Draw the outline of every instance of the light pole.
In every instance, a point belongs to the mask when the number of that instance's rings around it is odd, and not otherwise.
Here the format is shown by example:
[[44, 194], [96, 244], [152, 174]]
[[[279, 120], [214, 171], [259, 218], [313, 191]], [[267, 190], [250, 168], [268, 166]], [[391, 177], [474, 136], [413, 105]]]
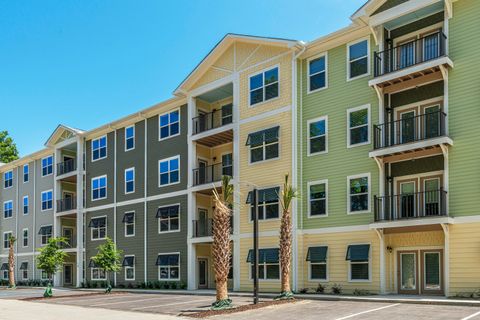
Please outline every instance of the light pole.
[[253, 255], [254, 255], [253, 259], [254, 263], [253, 280], [253, 303], [258, 305], [258, 260], [259, 256], [258, 243], [258, 191], [256, 188], [252, 191], [253, 213], [254, 211], [253, 224]]

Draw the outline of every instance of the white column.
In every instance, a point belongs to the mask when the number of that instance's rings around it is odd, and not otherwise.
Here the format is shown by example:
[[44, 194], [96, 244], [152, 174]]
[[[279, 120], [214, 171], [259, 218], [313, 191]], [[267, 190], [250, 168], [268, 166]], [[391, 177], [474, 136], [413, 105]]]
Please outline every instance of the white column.
[[233, 225], [233, 251], [232, 255], [233, 269], [233, 291], [240, 291], [240, 266], [241, 262], [240, 251], [241, 247], [240, 238], [240, 216], [241, 212], [240, 193], [240, 126], [239, 122], [240, 118], [239, 101], [239, 94], [240, 90], [239, 85], [239, 76], [236, 72], [233, 82], [233, 124], [234, 122], [233, 131], [233, 172], [234, 194]]
[[386, 290], [386, 279], [385, 266], [386, 268], [385, 261], [385, 242], [384, 237], [383, 230], [375, 229], [376, 232], [379, 239], [380, 244], [379, 248], [380, 252], [379, 251], [380, 261], [380, 294], [385, 294]]
[[444, 292], [445, 296], [449, 297], [449, 259], [449, 244], [450, 240], [449, 233], [449, 225], [447, 224], [442, 224], [442, 226], [444, 233]]
[[83, 203], [84, 191], [83, 187], [84, 187], [83, 181], [84, 177], [84, 159], [83, 161], [84, 145], [83, 138], [78, 136], [77, 141], [77, 157], [76, 161], [77, 165], [76, 200], [77, 207], [76, 214], [76, 236], [77, 240], [76, 255], [76, 287], [80, 287], [80, 283], [84, 281], [83, 276], [84, 271], [83, 260], [83, 252], [84, 248], [83, 244], [84, 240], [83, 238], [84, 222], [84, 210]]
[[192, 241], [193, 230], [192, 226], [192, 222], [196, 208], [196, 197], [194, 192], [188, 192], [188, 219], [187, 242], [187, 263], [188, 285], [188, 290], [197, 290], [196, 281], [196, 249], [195, 245]]
[[[52, 229], [53, 233], [53, 237], [61, 237], [61, 218], [57, 216], [57, 200], [62, 199], [61, 193], [62, 195], [61, 188], [61, 182], [57, 178], [57, 164], [61, 159], [61, 153], [60, 149], [56, 148], [54, 149], [53, 170], [53, 217], [54, 215], [53, 223], [53, 227]], [[63, 267], [54, 275], [53, 282], [54, 286], [60, 286], [61, 282], [60, 280], [63, 278]]]

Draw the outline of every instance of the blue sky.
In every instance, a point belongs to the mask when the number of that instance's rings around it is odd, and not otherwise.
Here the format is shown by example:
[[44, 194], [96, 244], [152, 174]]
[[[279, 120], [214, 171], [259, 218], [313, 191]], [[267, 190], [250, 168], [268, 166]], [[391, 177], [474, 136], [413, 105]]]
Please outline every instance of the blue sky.
[[239, 1], [215, 0], [101, 0], [66, 0], [22, 1], [0, 0], [0, 109], [1, 119], [0, 130], [8, 130], [16, 142], [22, 157], [39, 149], [59, 123], [86, 130], [91, 129], [169, 98], [173, 90], [222, 37], [228, 32], [287, 38], [309, 41], [334, 31], [349, 24], [349, 17], [365, 0], [246, 0]]

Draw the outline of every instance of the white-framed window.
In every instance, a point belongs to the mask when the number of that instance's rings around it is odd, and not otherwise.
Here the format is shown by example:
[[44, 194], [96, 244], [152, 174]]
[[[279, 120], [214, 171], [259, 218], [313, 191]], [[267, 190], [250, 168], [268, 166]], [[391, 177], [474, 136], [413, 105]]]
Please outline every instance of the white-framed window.
[[125, 170], [124, 174], [125, 184], [125, 194], [135, 193], [135, 168], [132, 167]]
[[23, 199], [23, 214], [26, 215], [29, 213], [29, 198], [28, 196], [24, 196]]
[[165, 159], [159, 161], [159, 187], [169, 185], [176, 184], [180, 182], [180, 156], [177, 156]]
[[[257, 203], [258, 205], [258, 220], [278, 219], [279, 215], [280, 207], [279, 202], [280, 188], [278, 187], [271, 188], [261, 189], [257, 191], [258, 195]], [[247, 203], [251, 205], [251, 215], [250, 220], [253, 221], [255, 212], [254, 211], [253, 195], [253, 191], [248, 193]]]
[[125, 237], [130, 237], [135, 236], [135, 212], [133, 211], [129, 212], [127, 212], [125, 213], [122, 221], [124, 224], [124, 233]]
[[105, 175], [93, 178], [92, 177], [91, 184], [92, 192], [91, 197], [92, 201], [94, 201], [107, 198], [107, 177], [108, 176]]
[[309, 120], [307, 123], [308, 131], [307, 148], [307, 152], [308, 156], [313, 155], [327, 153], [328, 151], [328, 116], [324, 116], [315, 119]]
[[53, 156], [50, 156], [46, 157], [41, 160], [42, 166], [42, 177], [44, 177], [53, 174]]
[[159, 253], [157, 257], [156, 265], [158, 266], [158, 280], [167, 280], [176, 281], [180, 280], [180, 255], [177, 251], [176, 253]]
[[365, 38], [349, 43], [347, 46], [347, 80], [352, 80], [366, 76], [370, 75], [370, 43], [369, 38]]
[[132, 125], [125, 128], [125, 151], [127, 151], [135, 149], [135, 125]]
[[28, 280], [28, 262], [22, 262], [20, 266], [20, 268], [22, 275], [22, 280]]
[[173, 205], [163, 206], [158, 208], [156, 217], [158, 220], [158, 233], [175, 232], [180, 231], [180, 204], [175, 204]]
[[107, 136], [105, 135], [103, 136], [92, 140], [91, 144], [92, 150], [92, 161], [94, 161], [102, 159], [107, 157]]
[[29, 237], [29, 235], [28, 228], [24, 228], [22, 231], [22, 246], [25, 247], [23, 248], [28, 247]]
[[49, 277], [47, 272], [43, 270], [41, 270], [41, 280], [49, 280]]
[[327, 260], [328, 246], [316, 246], [314, 247], [310, 247], [308, 248], [306, 260], [309, 264], [308, 277], [310, 281], [328, 281], [328, 271]]
[[173, 111], [163, 114], [159, 116], [159, 140], [163, 140], [172, 137], [176, 136], [180, 134], [180, 110], [178, 109]]
[[91, 230], [91, 240], [102, 240], [106, 238], [107, 234], [107, 219], [106, 215], [101, 217], [92, 217], [88, 226]]
[[12, 235], [12, 231], [7, 231], [9, 232], [4, 232], [3, 235], [3, 241], [4, 239], [3, 248], [5, 249], [9, 249], [10, 247], [10, 238]]
[[51, 210], [53, 207], [53, 192], [52, 190], [48, 190], [41, 193], [41, 211]]
[[4, 216], [5, 219], [11, 218], [13, 215], [13, 201], [11, 200], [7, 201], [6, 200], [3, 204], [3, 208]]
[[7, 189], [12, 187], [13, 185], [13, 171], [11, 170], [4, 173], [4, 189]]
[[8, 263], [3, 263], [2, 266], [2, 278], [3, 280], [7, 280], [9, 279], [8, 272], [9, 272], [8, 267]]
[[131, 281], [135, 280], [135, 256], [133, 255], [125, 255], [123, 260], [122, 265], [124, 268], [124, 277], [126, 281]]
[[353, 245], [348, 245], [347, 250], [346, 259], [349, 264], [348, 272], [349, 272], [348, 278], [350, 282], [369, 282], [371, 278], [370, 257], [370, 244], [355, 244]]
[[308, 93], [319, 91], [328, 87], [328, 57], [326, 53], [313, 57], [307, 60], [308, 78], [307, 87]]
[[355, 175], [347, 177], [347, 209], [349, 214], [362, 213], [370, 212], [370, 185], [371, 187], [370, 178], [371, 176], [369, 172], [364, 174]]
[[279, 149], [279, 131], [280, 127], [279, 126], [255, 132], [249, 134], [247, 140], [246, 145], [250, 147], [250, 154], [249, 158], [250, 164], [274, 159], [278, 159], [280, 154]]
[[[280, 280], [279, 248], [268, 248], [266, 249], [259, 249], [258, 274], [258, 280]], [[250, 263], [250, 279], [253, 279], [254, 269], [254, 252], [251, 248], [248, 253], [247, 259], [247, 263]]]
[[249, 77], [249, 105], [251, 106], [279, 97], [279, 67], [277, 66], [266, 70], [262, 71]]
[[91, 280], [96, 281], [102, 281], [106, 280], [106, 274], [105, 270], [102, 269], [97, 267], [93, 267], [92, 269], [91, 267]]
[[347, 147], [361, 146], [362, 145], [370, 144], [370, 131], [371, 133], [370, 124], [371, 120], [370, 105], [366, 105], [354, 108], [347, 109]]
[[41, 244], [42, 246], [48, 244], [49, 239], [52, 237], [52, 225], [48, 225], [46, 226], [42, 226], [40, 229], [39, 234], [41, 238]]
[[328, 216], [328, 180], [318, 180], [320, 181], [308, 182], [308, 211], [309, 217], [323, 217]]
[[26, 163], [23, 167], [23, 182], [25, 183], [29, 181], [29, 165], [27, 164]]

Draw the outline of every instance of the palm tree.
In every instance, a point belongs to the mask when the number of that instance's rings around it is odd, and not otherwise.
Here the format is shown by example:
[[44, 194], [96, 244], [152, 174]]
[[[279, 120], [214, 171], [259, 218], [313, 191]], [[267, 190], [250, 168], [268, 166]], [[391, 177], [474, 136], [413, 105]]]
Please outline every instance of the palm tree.
[[282, 213], [279, 248], [281, 276], [281, 294], [275, 299], [293, 299], [293, 294], [290, 285], [291, 260], [292, 252], [292, 219], [290, 209], [291, 201], [298, 196], [297, 191], [289, 183], [289, 174], [285, 174], [284, 186], [281, 194], [280, 201], [282, 208]]
[[8, 266], [9, 268], [8, 277], [9, 275], [9, 288], [14, 288], [16, 287], [15, 278], [15, 274], [14, 272], [15, 268], [14, 249], [14, 245], [16, 241], [16, 239], [14, 236], [10, 235], [8, 240], [9, 244]]
[[213, 218], [213, 238], [212, 251], [216, 285], [216, 300], [212, 305], [212, 309], [216, 310], [230, 308], [231, 306], [231, 301], [228, 296], [227, 284], [230, 265], [231, 250], [230, 245], [231, 216], [233, 200], [233, 185], [230, 183], [231, 177], [227, 176], [222, 176], [222, 192], [220, 195], [214, 187], [213, 193], [215, 200], [215, 208]]

